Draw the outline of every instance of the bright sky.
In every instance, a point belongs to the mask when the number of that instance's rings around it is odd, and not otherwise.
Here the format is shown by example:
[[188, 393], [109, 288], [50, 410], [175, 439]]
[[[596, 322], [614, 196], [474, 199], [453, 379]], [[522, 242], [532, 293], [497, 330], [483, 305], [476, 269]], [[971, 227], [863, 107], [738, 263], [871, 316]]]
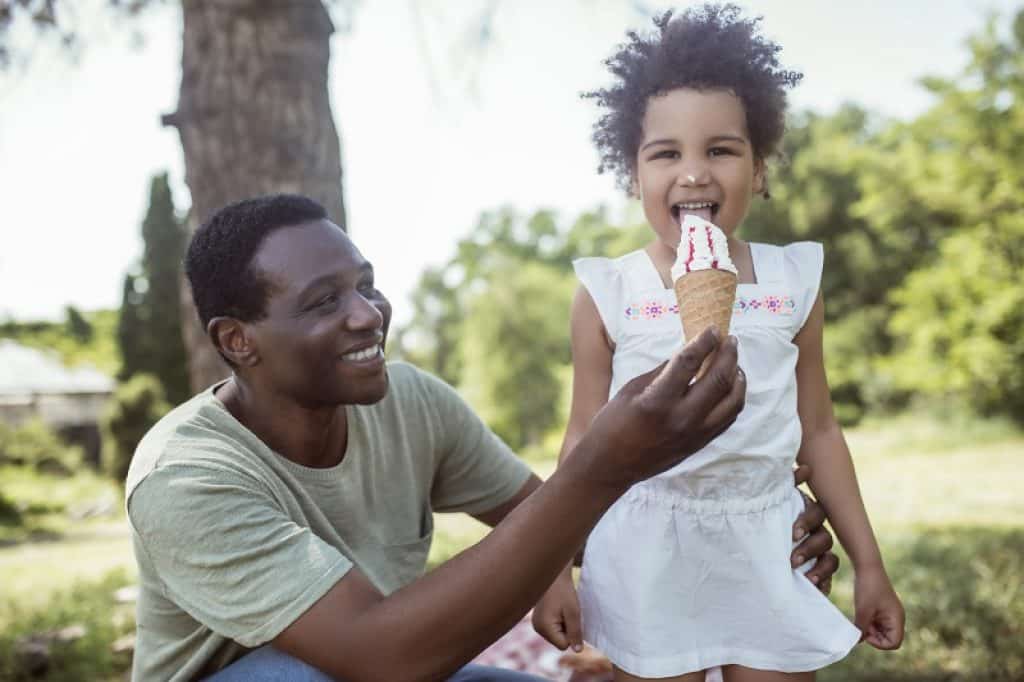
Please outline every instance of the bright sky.
[[[471, 67], [466, 36], [482, 3], [472, 0], [379, 0], [358, 3], [352, 30], [332, 41], [331, 83], [333, 110], [342, 139], [345, 192], [351, 235], [377, 269], [378, 283], [394, 302], [399, 323], [409, 316], [408, 297], [425, 265], [444, 262], [481, 213], [507, 204], [526, 212], [543, 207], [556, 209], [566, 223], [579, 213], [603, 203], [618, 212], [627, 206], [610, 177], [596, 174], [597, 157], [588, 139], [596, 111], [577, 94], [605, 83], [602, 61], [630, 28], [647, 27], [648, 10], [665, 4], [624, 0], [507, 0], [498, 3], [491, 46]], [[81, 62], [72, 66], [54, 50], [38, 48], [31, 66], [0, 77], [0, 319], [57, 317], [68, 303], [84, 309], [119, 306], [123, 274], [141, 256], [140, 230], [151, 174], [168, 169], [180, 210], [189, 204], [178, 133], [160, 126], [159, 115], [175, 110], [180, 76], [180, 14], [171, 3], [144, 16], [145, 47], [134, 49], [125, 26], [100, 19]], [[967, 60], [964, 38], [980, 29], [989, 8], [1008, 16], [1020, 0], [865, 0], [842, 3], [817, 0], [751, 0], [743, 5], [764, 16], [764, 31], [783, 45], [782, 62], [806, 75], [791, 97], [792, 108], [829, 112], [848, 99], [892, 117], [911, 117], [930, 105], [928, 96], [915, 82], [922, 75], [957, 75]], [[104, 2], [90, 0], [79, 5], [81, 14]]]

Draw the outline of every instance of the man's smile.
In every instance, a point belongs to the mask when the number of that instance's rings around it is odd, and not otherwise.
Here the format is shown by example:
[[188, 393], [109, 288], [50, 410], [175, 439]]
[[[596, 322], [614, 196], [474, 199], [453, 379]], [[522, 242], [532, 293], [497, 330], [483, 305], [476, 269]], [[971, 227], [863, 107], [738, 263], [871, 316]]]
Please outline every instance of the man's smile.
[[377, 342], [372, 345], [348, 352], [341, 355], [341, 360], [347, 364], [354, 364], [362, 366], [371, 366], [377, 364], [382, 364], [384, 357], [382, 344]]

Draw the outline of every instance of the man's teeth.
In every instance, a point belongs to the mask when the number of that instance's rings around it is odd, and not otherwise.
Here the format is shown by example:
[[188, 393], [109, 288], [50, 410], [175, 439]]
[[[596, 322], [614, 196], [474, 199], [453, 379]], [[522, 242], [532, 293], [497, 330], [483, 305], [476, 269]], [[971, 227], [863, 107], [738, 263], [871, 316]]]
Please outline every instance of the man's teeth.
[[363, 350], [347, 353], [342, 356], [342, 359], [348, 361], [359, 361], [371, 359], [377, 357], [381, 354], [381, 347], [377, 345]]

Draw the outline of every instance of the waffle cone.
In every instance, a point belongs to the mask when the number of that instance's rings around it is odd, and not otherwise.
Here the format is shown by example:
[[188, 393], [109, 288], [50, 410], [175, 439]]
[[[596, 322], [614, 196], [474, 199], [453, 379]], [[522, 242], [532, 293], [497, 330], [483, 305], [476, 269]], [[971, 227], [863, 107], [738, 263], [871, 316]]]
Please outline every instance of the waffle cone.
[[[698, 337], [705, 329], [713, 324], [717, 326], [722, 337], [728, 334], [738, 280], [736, 275], [728, 271], [713, 269], [706, 269], [688, 273], [676, 279], [674, 286], [685, 339], [689, 341]], [[697, 375], [702, 376], [713, 359], [713, 354], [706, 359]]]

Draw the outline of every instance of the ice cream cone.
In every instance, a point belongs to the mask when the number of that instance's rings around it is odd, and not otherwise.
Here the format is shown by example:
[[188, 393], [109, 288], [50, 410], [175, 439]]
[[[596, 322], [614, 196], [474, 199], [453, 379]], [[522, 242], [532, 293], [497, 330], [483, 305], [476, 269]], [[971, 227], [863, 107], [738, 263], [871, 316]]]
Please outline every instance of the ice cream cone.
[[[674, 286], [685, 338], [688, 342], [697, 337], [709, 326], [716, 324], [722, 339], [728, 334], [737, 284], [737, 276], [731, 272], [723, 270], [707, 269], [688, 273], [676, 280]], [[700, 378], [705, 372], [713, 359], [712, 355], [706, 358], [696, 377]]]
[[[692, 341], [711, 325], [717, 326], [722, 338], [728, 334], [738, 280], [736, 268], [729, 257], [726, 238], [716, 226], [693, 216], [687, 215], [683, 223], [683, 235], [672, 272], [680, 316], [686, 341]], [[713, 354], [706, 358], [697, 375], [698, 379], [705, 373], [713, 358]]]

